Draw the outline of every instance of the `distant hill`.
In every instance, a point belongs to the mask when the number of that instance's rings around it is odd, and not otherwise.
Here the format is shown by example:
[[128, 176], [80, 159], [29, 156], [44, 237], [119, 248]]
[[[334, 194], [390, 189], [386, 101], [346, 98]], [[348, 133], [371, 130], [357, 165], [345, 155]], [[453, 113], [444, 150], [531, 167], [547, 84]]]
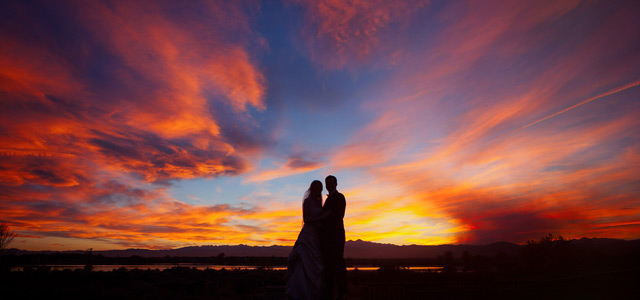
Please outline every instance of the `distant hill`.
[[[345, 258], [433, 258], [441, 255], [450, 250], [454, 256], [460, 257], [465, 251], [472, 255], [494, 256], [499, 253], [510, 255], [516, 255], [523, 246], [506, 242], [501, 242], [485, 245], [437, 245], [433, 246], [421, 245], [404, 245], [384, 244], [359, 240], [346, 242], [345, 249]], [[216, 256], [222, 253], [226, 256], [247, 257], [287, 257], [291, 250], [292, 246], [251, 246], [250, 245], [194, 246], [163, 250], [134, 249], [118, 250], [94, 251], [94, 254], [100, 254], [110, 257], [127, 257], [131, 256], [154, 257], [174, 256], [189, 257], [207, 257]], [[614, 239], [592, 238], [583, 238], [576, 240], [570, 240], [572, 244], [597, 248], [601, 249], [606, 252], [615, 253], [627, 252], [640, 250], [640, 240], [629, 241]], [[12, 249], [7, 252], [14, 254], [45, 253], [59, 253], [54, 251], [31, 251]], [[84, 251], [61, 251], [60, 253], [84, 253]]]
[[268, 257], [272, 256], [279, 257], [287, 257], [292, 248], [291, 246], [252, 246], [240, 244], [241, 245], [223, 245], [215, 246], [211, 245], [203, 246], [193, 246], [174, 249], [162, 250], [133, 249], [119, 250], [95, 251], [94, 254], [102, 254], [106, 256], [117, 257], [125, 257], [135, 255], [146, 257], [176, 256], [189, 257], [201, 257], [216, 256], [222, 253], [226, 256], [249, 257], [249, 256], [258, 257]]
[[400, 246], [392, 244], [383, 244], [358, 240], [354, 241], [348, 241], [345, 246], [345, 257], [358, 258], [429, 258], [436, 257], [450, 251], [455, 256], [460, 256], [466, 251], [474, 255], [480, 255], [493, 256], [499, 253], [504, 253], [510, 255], [516, 255], [520, 248], [520, 245], [504, 242], [500, 242], [487, 245], [436, 245], [432, 246], [420, 245], [408, 245]]

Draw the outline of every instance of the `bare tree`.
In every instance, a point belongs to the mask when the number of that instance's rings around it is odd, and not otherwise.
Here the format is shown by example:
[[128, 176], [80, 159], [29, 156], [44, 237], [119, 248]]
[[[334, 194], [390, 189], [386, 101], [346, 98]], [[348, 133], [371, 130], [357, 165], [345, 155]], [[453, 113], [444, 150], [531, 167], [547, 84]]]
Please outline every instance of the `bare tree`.
[[16, 235], [14, 231], [10, 231], [10, 230], [9, 226], [5, 223], [0, 223], [0, 251], [4, 250], [11, 242]]

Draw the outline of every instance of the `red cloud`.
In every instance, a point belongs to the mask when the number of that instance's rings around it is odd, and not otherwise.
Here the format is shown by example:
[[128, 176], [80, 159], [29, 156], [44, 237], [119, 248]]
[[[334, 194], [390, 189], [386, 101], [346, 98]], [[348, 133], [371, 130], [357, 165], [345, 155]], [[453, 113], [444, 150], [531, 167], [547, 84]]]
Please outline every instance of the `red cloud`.
[[[397, 1], [376, 1], [357, 0], [353, 1], [300, 1], [306, 12], [306, 24], [302, 31], [307, 48], [313, 60], [326, 68], [333, 69], [339, 69], [349, 65], [354, 65], [370, 61], [372, 54], [384, 53], [380, 48], [387, 48], [381, 41], [381, 36], [390, 37], [383, 31], [396, 27], [390, 25], [406, 25], [416, 10], [425, 5], [426, 1], [419, 0]], [[393, 60], [398, 53], [388, 53], [389, 60]]]
[[[246, 41], [237, 37], [251, 35], [241, 10], [223, 3], [183, 9], [179, 15], [169, 15], [172, 7], [150, 3], [131, 3], [117, 2], [110, 5], [91, 3], [64, 8], [76, 13], [66, 21], [86, 30], [87, 37], [65, 44], [54, 37], [44, 37], [42, 43], [24, 37], [32, 32], [25, 29], [2, 33], [2, 63], [0, 67], [0, 87], [5, 94], [2, 130], [11, 133], [2, 137], [2, 153], [7, 159], [3, 164], [1, 180], [13, 184], [28, 182], [61, 186], [79, 184], [77, 180], [91, 180], [87, 174], [93, 168], [140, 173], [149, 181], [161, 179], [204, 177], [243, 172], [247, 167], [240, 152], [222, 136], [217, 120], [212, 115], [210, 101], [221, 101], [241, 115], [247, 106], [264, 109], [262, 76], [252, 63], [244, 47]], [[23, 17], [41, 32], [50, 30], [26, 13]], [[97, 63], [102, 74], [88, 77]], [[201, 13], [201, 8], [218, 17], [212, 19]], [[65, 14], [53, 9], [54, 18]], [[210, 27], [203, 29], [201, 23], [209, 23]]]

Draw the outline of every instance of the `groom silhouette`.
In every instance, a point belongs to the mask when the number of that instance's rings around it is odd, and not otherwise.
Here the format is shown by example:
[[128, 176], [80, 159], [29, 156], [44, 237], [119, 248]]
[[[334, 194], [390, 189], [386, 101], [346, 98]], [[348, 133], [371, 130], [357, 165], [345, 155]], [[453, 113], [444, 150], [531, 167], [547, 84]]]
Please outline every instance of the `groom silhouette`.
[[346, 205], [346, 200], [343, 194], [339, 193], [336, 189], [337, 185], [337, 177], [330, 175], [325, 178], [326, 189], [329, 193], [323, 207], [323, 212], [329, 210], [330, 212], [323, 221], [320, 235], [322, 252], [324, 263], [325, 283], [325, 287], [322, 294], [322, 299], [334, 299], [334, 289], [337, 289], [338, 299], [346, 299], [347, 288], [346, 277], [346, 265], [343, 257], [345, 241], [345, 233], [343, 221]]

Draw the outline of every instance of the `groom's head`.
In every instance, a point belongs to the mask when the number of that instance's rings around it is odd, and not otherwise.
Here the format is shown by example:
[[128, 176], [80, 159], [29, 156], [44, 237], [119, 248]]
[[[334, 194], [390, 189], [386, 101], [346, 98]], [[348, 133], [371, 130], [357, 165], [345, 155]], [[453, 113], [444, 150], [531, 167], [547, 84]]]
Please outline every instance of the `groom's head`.
[[330, 193], [336, 190], [337, 184], [337, 179], [335, 176], [331, 175], [330, 175], [325, 178], [325, 183], [327, 191], [331, 192]]

